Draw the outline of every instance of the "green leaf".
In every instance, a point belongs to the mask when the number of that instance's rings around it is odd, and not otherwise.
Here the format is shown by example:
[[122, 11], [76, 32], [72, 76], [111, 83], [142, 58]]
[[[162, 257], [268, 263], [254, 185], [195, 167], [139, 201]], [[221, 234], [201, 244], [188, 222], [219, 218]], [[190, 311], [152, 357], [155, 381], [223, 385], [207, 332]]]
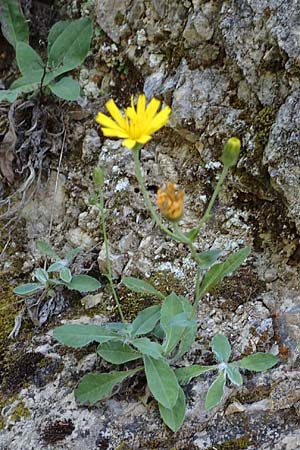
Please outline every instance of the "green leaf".
[[46, 241], [42, 240], [38, 240], [36, 243], [36, 246], [40, 253], [50, 257], [54, 259], [60, 259], [60, 257], [58, 255]]
[[42, 268], [39, 268], [34, 271], [34, 275], [35, 277], [40, 283], [45, 284], [48, 282], [49, 278], [47, 271]]
[[51, 48], [53, 44], [58, 38], [65, 29], [69, 26], [70, 22], [71, 21], [59, 21], [54, 24], [50, 30], [48, 36], [48, 55], [49, 55]]
[[152, 332], [153, 335], [159, 339], [162, 340], [165, 338], [165, 334], [159, 323], [155, 326], [155, 327]]
[[27, 295], [38, 292], [39, 291], [43, 289], [44, 289], [44, 285], [43, 285], [39, 283], [26, 283], [28, 284], [24, 284], [20, 285], [13, 289], [13, 292], [18, 295]]
[[7, 89], [9, 90], [0, 90], [0, 102], [5, 101], [9, 101], [7, 102], [13, 103], [17, 98], [20, 94], [21, 93], [17, 90], [11, 90]]
[[49, 49], [48, 47], [48, 62], [49, 68], [56, 69], [57, 75], [71, 70], [82, 64], [89, 50], [92, 34], [92, 22], [90, 18], [83, 18], [70, 22], [66, 26], [59, 25], [53, 32], [51, 38], [51, 44]]
[[62, 260], [57, 261], [49, 266], [48, 270], [47, 268], [48, 273], [57, 272], [58, 272], [67, 267], [69, 263], [66, 259], [62, 259]]
[[65, 268], [61, 269], [59, 274], [62, 281], [66, 283], [70, 283], [72, 279], [72, 275], [70, 269], [67, 267], [63, 267]]
[[78, 82], [71, 77], [63, 77], [63, 78], [56, 82], [52, 82], [49, 86], [49, 87], [53, 94], [65, 100], [72, 101], [73, 101], [77, 100], [80, 94], [80, 86]]
[[175, 293], [171, 293], [170, 295], [166, 297], [162, 303], [161, 310], [161, 317], [160, 324], [166, 335], [163, 346], [166, 354], [171, 352], [176, 346], [179, 342], [183, 334], [184, 330], [181, 326], [172, 326], [170, 323], [174, 316], [184, 312], [183, 306], [181, 301], [179, 297]]
[[65, 257], [66, 261], [67, 260], [70, 264], [81, 251], [82, 253], [82, 249], [79, 247], [72, 249], [68, 251]]
[[192, 242], [196, 239], [199, 233], [198, 227], [195, 228], [190, 230], [186, 235], [188, 239]]
[[159, 409], [161, 417], [166, 424], [173, 432], [177, 432], [180, 428], [184, 421], [186, 410], [186, 403], [185, 396], [183, 390], [179, 387], [178, 397], [176, 403], [174, 407], [170, 409], [166, 408], [159, 403]]
[[196, 337], [197, 327], [197, 323], [195, 322], [193, 326], [185, 328], [180, 341], [177, 353], [176, 354], [174, 359], [178, 359], [188, 352], [190, 348], [194, 342]]
[[97, 353], [104, 359], [108, 362], [115, 364], [122, 364], [127, 362], [138, 359], [142, 357], [141, 353], [137, 352], [128, 345], [121, 342], [115, 341], [111, 341], [99, 345], [97, 349]]
[[212, 350], [214, 353], [216, 357], [219, 362], [228, 362], [231, 352], [231, 346], [227, 338], [227, 337], [222, 334], [217, 334], [212, 340]]
[[131, 335], [136, 336], [148, 333], [152, 331], [156, 325], [160, 317], [160, 313], [161, 307], [160, 305], [155, 305], [145, 309], [139, 313], [133, 322], [132, 325]]
[[44, 69], [45, 65], [40, 56], [31, 46], [24, 42], [17, 42], [16, 47], [16, 57], [18, 66], [21, 73], [25, 76], [28, 74], [31, 75], [35, 71], [36, 80], [41, 81], [44, 73]]
[[226, 368], [226, 373], [230, 381], [234, 384], [238, 386], [241, 386], [243, 383], [243, 379], [240, 373], [238, 365], [235, 363], [230, 363], [232, 364], [228, 364]]
[[220, 403], [223, 397], [225, 385], [226, 381], [225, 370], [222, 370], [217, 377], [210, 387], [207, 393], [205, 403], [205, 410], [209, 410], [213, 408], [219, 403]]
[[185, 328], [186, 327], [191, 327], [195, 325], [196, 321], [197, 320], [193, 319], [190, 318], [191, 314], [188, 312], [183, 312], [181, 313], [176, 315], [170, 320], [169, 325], [170, 326]]
[[257, 372], [263, 371], [273, 367], [273, 366], [277, 364], [278, 360], [275, 356], [269, 353], [258, 352], [258, 353], [253, 354], [241, 359], [238, 363], [240, 368], [249, 370]]
[[94, 325], [76, 324], [67, 324], [58, 327], [54, 329], [53, 333], [53, 337], [61, 343], [74, 348], [80, 348], [85, 346], [93, 342], [104, 343], [113, 340], [117, 340], [121, 338], [118, 335], [118, 334], [105, 328], [101, 326]]
[[147, 294], [155, 296], [161, 299], [164, 299], [165, 297], [162, 293], [155, 289], [152, 285], [148, 283], [143, 280], [138, 279], [134, 277], [124, 277], [122, 280], [123, 284], [129, 289], [134, 292], [143, 294]]
[[203, 252], [197, 254], [197, 263], [200, 269], [205, 270], [203, 269], [208, 269], [220, 256], [222, 254], [222, 250], [217, 249], [215, 250], [211, 250]]
[[74, 393], [76, 401], [81, 404], [89, 405], [93, 405], [104, 398], [110, 395], [114, 386], [122, 381], [126, 378], [135, 374], [139, 369], [133, 369], [133, 370], [105, 373], [101, 374], [93, 373], [85, 375], [80, 382]]
[[200, 293], [200, 297], [207, 293], [210, 289], [216, 285], [226, 276], [227, 276], [233, 272], [243, 263], [250, 253], [250, 248], [244, 248], [231, 255], [222, 263], [216, 264], [209, 269], [204, 278], [201, 285]]
[[132, 345], [137, 348], [140, 352], [146, 355], [150, 356], [155, 359], [160, 359], [163, 357], [162, 354], [162, 347], [159, 343], [153, 342], [149, 339], [149, 338], [145, 337], [143, 338], [139, 338], [135, 339], [132, 341]]
[[144, 365], [148, 386], [152, 394], [157, 401], [165, 407], [170, 409], [174, 407], [177, 401], [178, 396], [179, 392], [179, 385], [176, 377], [174, 372], [165, 360], [157, 359], [153, 359], [152, 357], [144, 355], [143, 359], [144, 361]]
[[18, 41], [28, 42], [29, 34], [28, 25], [22, 13], [18, 0], [0, 0], [0, 17], [1, 27], [3, 35], [12, 46], [15, 47]]
[[192, 379], [212, 370], [216, 370], [218, 367], [217, 365], [211, 366], [192, 365], [192, 366], [180, 368], [175, 369], [175, 374], [178, 380], [178, 381], [181, 385], [185, 385], [189, 383]]
[[39, 89], [40, 85], [40, 78], [38, 77], [36, 72], [31, 73], [33, 74], [27, 74], [26, 76], [19, 78], [12, 83], [10, 87], [10, 91], [15, 93], [15, 96], [18, 97], [24, 94], [36, 91]]
[[67, 284], [68, 289], [76, 290], [80, 292], [85, 292], [94, 291], [98, 290], [101, 286], [100, 282], [94, 278], [90, 276], [86, 275], [74, 275], [72, 278], [71, 282]]

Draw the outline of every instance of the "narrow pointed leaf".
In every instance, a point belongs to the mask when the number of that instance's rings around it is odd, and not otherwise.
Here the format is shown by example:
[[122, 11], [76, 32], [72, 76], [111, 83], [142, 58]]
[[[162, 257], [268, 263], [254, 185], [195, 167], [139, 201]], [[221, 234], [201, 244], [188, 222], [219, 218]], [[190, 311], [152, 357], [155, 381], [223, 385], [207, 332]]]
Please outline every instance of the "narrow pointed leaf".
[[61, 343], [74, 348], [80, 348], [85, 346], [93, 342], [104, 343], [112, 340], [116, 340], [120, 339], [117, 333], [111, 331], [104, 327], [95, 325], [75, 324], [67, 324], [58, 327], [54, 329], [53, 333], [53, 337]]
[[174, 292], [164, 299], [162, 303], [161, 310], [161, 317], [160, 324], [162, 328], [165, 333], [165, 338], [163, 346], [164, 348], [164, 352], [167, 354], [173, 350], [179, 342], [183, 334], [184, 330], [182, 326], [171, 325], [171, 322], [174, 317], [179, 314], [185, 312], [181, 300]]
[[164, 406], [159, 403], [159, 408], [160, 414], [163, 420], [166, 424], [173, 432], [177, 432], [180, 428], [184, 421], [186, 410], [186, 403], [185, 396], [183, 390], [179, 387], [178, 397], [176, 403], [174, 407], [170, 409], [165, 408]]
[[188, 352], [194, 342], [196, 337], [197, 328], [197, 324], [195, 321], [194, 325], [185, 328], [180, 340], [179, 347], [178, 345], [178, 350], [174, 358], [176, 360], [183, 356], [184, 354]]
[[57, 254], [47, 242], [42, 240], [38, 240], [36, 243], [36, 246], [40, 253], [41, 253], [54, 259], [60, 259], [59, 255]]
[[79, 247], [72, 249], [69, 251], [67, 253], [65, 257], [66, 261], [67, 260], [70, 264], [81, 251], [82, 253], [82, 249]]
[[212, 370], [216, 370], [218, 367], [217, 365], [211, 366], [192, 365], [192, 366], [180, 368], [175, 369], [175, 374], [178, 380], [178, 381], [181, 385], [185, 385], [189, 383], [192, 379]]
[[145, 309], [139, 313], [135, 319], [132, 324], [132, 336], [136, 336], [146, 334], [152, 331], [156, 325], [159, 320], [161, 307], [160, 305], [155, 305]]
[[207, 269], [221, 256], [222, 252], [222, 250], [216, 249], [215, 250], [211, 250], [203, 252], [197, 254], [197, 263], [201, 270]]
[[18, 41], [28, 42], [29, 36], [28, 24], [21, 10], [20, 5], [18, 0], [0, 0], [0, 17], [1, 27], [3, 35], [12, 46], [15, 47]]
[[220, 403], [223, 397], [226, 380], [225, 372], [223, 369], [210, 387], [207, 393], [205, 403], [205, 410], [209, 410], [213, 408], [218, 404]]
[[242, 360], [238, 361], [239, 367], [244, 369], [251, 370], [257, 372], [263, 371], [271, 368], [275, 365], [277, 364], [278, 360], [275, 356], [269, 353], [258, 352], [258, 353], [253, 354], [241, 359]]
[[146, 355], [143, 357], [144, 365], [148, 386], [152, 394], [157, 401], [165, 407], [170, 409], [174, 407], [177, 401], [178, 396], [179, 392], [179, 385], [176, 377], [174, 372], [165, 360], [158, 360]]
[[226, 373], [230, 381], [234, 384], [238, 386], [241, 386], [243, 383], [243, 379], [241, 374], [240, 373], [238, 365], [235, 363], [231, 363], [233, 364], [228, 364], [226, 369]]
[[219, 362], [228, 362], [231, 352], [231, 346], [227, 338], [227, 337], [222, 334], [217, 334], [212, 340], [212, 350], [214, 353], [216, 357]]
[[144, 281], [134, 277], [124, 277], [122, 280], [123, 284], [129, 289], [134, 292], [144, 294], [152, 295], [161, 299], [164, 299], [164, 295], [156, 289], [150, 284]]
[[216, 264], [209, 269], [204, 278], [202, 282], [200, 292], [200, 296], [202, 296], [206, 293], [221, 281], [225, 277], [232, 273], [243, 263], [250, 253], [250, 248], [244, 248], [231, 255], [222, 263]]
[[142, 357], [141, 353], [137, 352], [128, 345], [121, 342], [114, 341], [110, 341], [99, 345], [97, 349], [97, 353], [104, 359], [109, 362], [113, 364], [122, 364], [134, 360], [138, 359]]
[[137, 348], [140, 352], [146, 355], [150, 356], [155, 359], [161, 359], [162, 357], [162, 347], [159, 343], [155, 342], [152, 342], [149, 338], [143, 337], [145, 338], [139, 338], [135, 339], [132, 341], [132, 345]]
[[28, 284], [24, 284], [20, 285], [13, 289], [13, 292], [18, 295], [27, 295], [35, 293], [43, 289], [44, 289], [44, 285], [43, 285], [39, 283], [26, 283]]
[[190, 230], [186, 235], [191, 242], [193, 242], [197, 237], [199, 233], [199, 231], [197, 227], [195, 228]]
[[121, 383], [124, 379], [137, 373], [139, 369], [133, 369], [133, 370], [105, 373], [93, 373], [85, 375], [80, 382], [74, 393], [76, 400], [79, 404], [92, 405], [96, 404], [97, 402], [110, 395], [111, 395], [113, 388], [116, 384]]

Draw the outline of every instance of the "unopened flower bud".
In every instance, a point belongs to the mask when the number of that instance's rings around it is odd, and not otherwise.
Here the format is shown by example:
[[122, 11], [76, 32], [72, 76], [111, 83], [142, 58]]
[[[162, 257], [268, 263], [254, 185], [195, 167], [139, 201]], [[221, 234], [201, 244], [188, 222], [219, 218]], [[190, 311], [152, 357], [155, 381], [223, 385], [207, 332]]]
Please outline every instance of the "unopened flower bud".
[[104, 172], [102, 168], [98, 166], [94, 168], [93, 173], [93, 180], [95, 188], [99, 188], [103, 186], [104, 184]]
[[184, 195], [184, 191], [176, 191], [176, 186], [173, 182], [168, 182], [166, 188], [162, 188], [158, 190], [157, 195], [157, 202], [161, 212], [164, 217], [169, 220], [174, 221], [178, 221], [181, 217], [183, 213]]
[[238, 137], [233, 137], [229, 139], [228, 139], [224, 146], [224, 149], [221, 158], [220, 158], [224, 166], [231, 167], [236, 165], [238, 160], [241, 148], [241, 142]]

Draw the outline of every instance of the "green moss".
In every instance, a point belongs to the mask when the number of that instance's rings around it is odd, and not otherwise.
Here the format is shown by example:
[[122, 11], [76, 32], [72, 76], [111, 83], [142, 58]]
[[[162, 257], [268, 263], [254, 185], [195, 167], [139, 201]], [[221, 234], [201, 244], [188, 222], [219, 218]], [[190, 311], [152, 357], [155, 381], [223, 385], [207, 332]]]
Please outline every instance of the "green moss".
[[[17, 421], [22, 418], [30, 417], [30, 411], [25, 405], [22, 399], [19, 399], [18, 395], [14, 395], [10, 397], [0, 396], [0, 411], [5, 407], [6, 407], [12, 404], [17, 401], [18, 401], [18, 403], [12, 415], [10, 417], [9, 415], [9, 420], [13, 422]], [[4, 428], [6, 424], [6, 419], [4, 416], [0, 415], [0, 429], [4, 429]]]
[[25, 406], [23, 401], [21, 400], [18, 404], [13, 414], [12, 413], [11, 419], [12, 421], [16, 421], [22, 418], [30, 417], [30, 413], [29, 409]]
[[245, 435], [240, 438], [228, 441], [221, 444], [214, 444], [214, 446], [209, 448], [208, 450], [240, 450], [247, 449], [252, 443], [249, 436]]
[[126, 443], [122, 443], [115, 449], [118, 450], [131, 450], [131, 449]]

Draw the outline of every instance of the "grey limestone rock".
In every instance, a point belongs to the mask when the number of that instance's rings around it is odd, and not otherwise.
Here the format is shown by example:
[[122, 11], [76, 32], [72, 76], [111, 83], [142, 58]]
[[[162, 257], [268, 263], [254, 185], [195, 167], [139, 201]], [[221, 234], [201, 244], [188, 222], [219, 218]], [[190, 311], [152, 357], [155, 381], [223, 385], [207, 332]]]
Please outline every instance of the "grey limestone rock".
[[271, 131], [268, 142], [264, 152], [264, 164], [267, 165], [272, 185], [280, 193], [287, 203], [289, 216], [295, 223], [299, 231], [300, 229], [300, 205], [299, 201], [300, 193], [300, 149], [299, 145], [300, 139], [300, 92], [293, 92], [286, 100], [277, 113], [276, 119]]

